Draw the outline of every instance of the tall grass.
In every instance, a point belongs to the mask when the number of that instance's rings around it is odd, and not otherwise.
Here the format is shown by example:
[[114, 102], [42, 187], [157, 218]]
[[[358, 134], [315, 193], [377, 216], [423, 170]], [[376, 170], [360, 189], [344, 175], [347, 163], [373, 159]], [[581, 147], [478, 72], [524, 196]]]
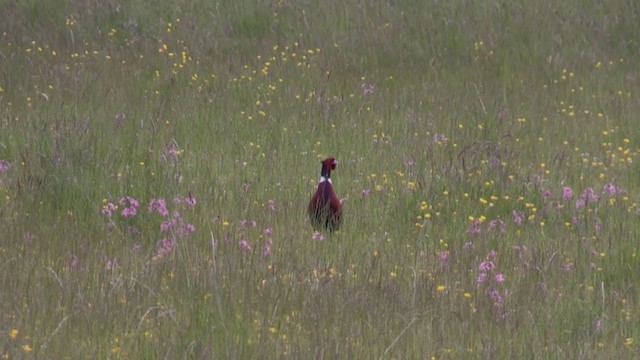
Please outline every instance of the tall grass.
[[[337, 1], [333, 2], [240, 1], [232, 2], [74, 2], [4, 2], [0, 7], [0, 204], [0, 352], [3, 358], [632, 358], [639, 354], [638, 170], [638, 53], [639, 6], [630, 1], [573, 5], [538, 1], [509, 3]], [[343, 228], [336, 234], [314, 234], [304, 211], [318, 179], [319, 160], [331, 153], [341, 162], [332, 179], [339, 196], [345, 199]]]

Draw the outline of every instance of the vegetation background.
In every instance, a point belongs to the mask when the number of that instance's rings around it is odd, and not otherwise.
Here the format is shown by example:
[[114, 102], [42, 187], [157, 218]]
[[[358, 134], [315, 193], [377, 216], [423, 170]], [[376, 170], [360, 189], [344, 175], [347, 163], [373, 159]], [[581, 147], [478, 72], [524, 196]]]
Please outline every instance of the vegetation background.
[[[0, 6], [0, 358], [29, 358], [232, 358], [381, 358], [509, 358], [630, 359], [640, 357], [639, 165], [640, 2], [632, 1], [412, 1], [404, 0], [246, 1], [4, 1]], [[329, 154], [341, 161], [332, 178], [339, 197], [346, 198], [342, 230], [334, 235], [313, 233], [304, 211], [320, 174], [320, 160]]]

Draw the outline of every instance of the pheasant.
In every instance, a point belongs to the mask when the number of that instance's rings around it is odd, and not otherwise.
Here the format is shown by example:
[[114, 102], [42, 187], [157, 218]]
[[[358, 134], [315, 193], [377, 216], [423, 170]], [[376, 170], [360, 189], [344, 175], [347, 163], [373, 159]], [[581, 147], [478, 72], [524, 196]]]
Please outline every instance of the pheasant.
[[317, 189], [310, 201], [308, 208], [309, 218], [314, 229], [317, 230], [327, 230], [331, 232], [338, 230], [341, 222], [341, 211], [342, 205], [340, 200], [335, 193], [332, 184], [330, 176], [331, 170], [336, 169], [337, 161], [331, 156], [322, 161], [321, 176]]

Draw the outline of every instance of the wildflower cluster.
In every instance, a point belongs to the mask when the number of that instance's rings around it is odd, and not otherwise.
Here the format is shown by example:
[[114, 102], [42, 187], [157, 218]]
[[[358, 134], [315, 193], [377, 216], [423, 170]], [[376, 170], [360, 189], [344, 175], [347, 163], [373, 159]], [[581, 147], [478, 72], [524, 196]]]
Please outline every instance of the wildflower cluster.
[[[502, 234], [506, 232], [507, 228], [507, 223], [503, 220], [499, 218], [493, 219], [487, 222], [486, 217], [482, 216], [480, 217], [470, 217], [468, 227], [466, 233], [472, 236], [477, 236], [477, 235], [493, 233]], [[520, 225], [522, 222], [523, 216], [521, 212], [514, 210], [512, 214], [513, 214], [513, 221], [515, 225]], [[486, 226], [482, 225], [486, 223]]]
[[[160, 215], [163, 219], [159, 227], [160, 232], [165, 237], [158, 241], [157, 250], [157, 255], [161, 257], [170, 254], [175, 246], [177, 240], [181, 240], [196, 231], [196, 226], [186, 221], [182, 214], [183, 210], [188, 210], [196, 206], [196, 199], [190, 195], [187, 197], [175, 197], [173, 202], [175, 209], [171, 213], [168, 208], [165, 198], [153, 199], [147, 204], [147, 214], [151, 215], [154, 214]], [[138, 214], [138, 210], [141, 205], [141, 201], [131, 196], [124, 196], [114, 203], [105, 201], [100, 213], [106, 218], [107, 229], [114, 229], [117, 225], [118, 218], [129, 221], [128, 233], [139, 235], [141, 232], [137, 226], [131, 222]]]
[[[257, 247], [262, 249], [262, 255], [267, 256], [271, 255], [273, 247], [273, 240], [272, 235], [274, 231], [272, 227], [264, 227], [260, 233], [255, 232], [258, 228], [258, 224], [256, 220], [244, 219], [239, 222], [236, 231], [238, 235], [235, 239], [237, 239], [237, 247], [244, 251], [250, 251]], [[265, 206], [270, 211], [275, 211], [275, 204], [271, 199]], [[234, 237], [232, 237], [229, 233], [224, 236], [224, 244], [232, 243]], [[222, 226], [225, 227], [231, 226], [229, 222], [225, 220], [222, 222]], [[214, 241], [212, 245], [215, 246], [219, 245], [218, 241]]]
[[503, 273], [496, 271], [495, 261], [497, 256], [497, 252], [491, 249], [488, 253], [485, 259], [479, 263], [476, 279], [476, 286], [483, 291], [491, 302], [493, 307], [497, 311], [498, 319], [504, 319], [505, 315], [505, 301], [504, 297], [507, 291], [501, 288], [507, 277]]

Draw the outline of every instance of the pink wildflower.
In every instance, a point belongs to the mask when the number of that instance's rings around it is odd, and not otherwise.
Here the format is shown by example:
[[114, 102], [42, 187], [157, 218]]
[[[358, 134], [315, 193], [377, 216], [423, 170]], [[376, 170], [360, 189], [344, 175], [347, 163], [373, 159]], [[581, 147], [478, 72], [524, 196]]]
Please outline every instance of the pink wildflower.
[[477, 285], [484, 283], [487, 279], [487, 273], [483, 272], [480, 272], [477, 277], [476, 282]]
[[184, 199], [185, 204], [186, 204], [190, 207], [194, 207], [196, 204], [197, 203], [195, 197], [192, 196], [190, 192], [189, 195], [189, 197], [185, 198]]
[[169, 220], [161, 223], [160, 228], [161, 232], [165, 232], [169, 230], [171, 228], [172, 224], [173, 223]]
[[463, 245], [463, 249], [466, 250], [470, 250], [475, 249], [475, 244], [472, 242], [465, 242]]
[[604, 192], [611, 196], [615, 195], [619, 192], [619, 188], [618, 188], [612, 183], [606, 183], [603, 188]]
[[483, 261], [485, 262], [481, 262], [479, 266], [479, 270], [482, 272], [488, 272], [495, 268], [495, 266], [493, 262], [491, 261]]
[[113, 203], [109, 203], [103, 207], [101, 211], [102, 214], [108, 217], [111, 217], [113, 213], [116, 209], [116, 207]]
[[361, 86], [362, 91], [365, 96], [373, 93], [375, 88], [375, 85], [371, 84], [363, 83]]
[[487, 294], [492, 301], [493, 301], [494, 305], [495, 306], [499, 308], [503, 307], [504, 303], [504, 300], [502, 296], [498, 290], [494, 288], [491, 288], [487, 290]]
[[167, 255], [172, 252], [175, 246], [175, 242], [173, 239], [169, 238], [165, 238], [165, 239], [160, 240], [158, 245], [157, 254], [159, 256], [163, 256]]
[[447, 141], [447, 139], [445, 135], [443, 134], [434, 134], [433, 138], [433, 142], [437, 144], [445, 144]]
[[70, 266], [72, 269], [77, 267], [79, 262], [78, 257], [75, 255], [71, 255], [70, 264]]
[[11, 168], [11, 164], [8, 161], [4, 160], [0, 160], [0, 175], [4, 174], [6, 172]]
[[599, 197], [595, 192], [593, 188], [586, 188], [583, 192], [581, 196], [586, 202], [592, 201], [596, 201], [600, 198]]
[[472, 235], [476, 235], [481, 233], [481, 224], [480, 220], [476, 219], [472, 221], [471, 222], [467, 230], [467, 233]]
[[524, 213], [521, 211], [517, 210], [513, 210], [512, 213], [512, 218], [514, 223], [519, 226], [521, 225], [524, 219]]
[[441, 269], [442, 268], [447, 268], [448, 266], [449, 251], [440, 251], [438, 255], [440, 262]]
[[106, 264], [105, 263], [105, 268], [107, 271], [111, 271], [116, 265], [116, 259], [112, 259], [114, 260], [108, 260]]
[[166, 200], [164, 199], [152, 199], [150, 203], [149, 202], [148, 211], [151, 212], [156, 212], [160, 215], [165, 217], [169, 215], [169, 212], [166, 205]]
[[137, 211], [135, 207], [126, 207], [122, 210], [121, 214], [123, 217], [128, 218], [136, 216]]
[[567, 272], [572, 271], [575, 267], [574, 263], [571, 262], [567, 263], [561, 264], [560, 268], [563, 272]]
[[500, 219], [495, 219], [490, 221], [488, 227], [488, 231], [496, 231], [496, 230], [502, 233], [506, 232], [506, 225], [504, 221]]
[[241, 249], [246, 250], [251, 250], [251, 246], [247, 240], [243, 239], [242, 238], [239, 242], [239, 245]]

